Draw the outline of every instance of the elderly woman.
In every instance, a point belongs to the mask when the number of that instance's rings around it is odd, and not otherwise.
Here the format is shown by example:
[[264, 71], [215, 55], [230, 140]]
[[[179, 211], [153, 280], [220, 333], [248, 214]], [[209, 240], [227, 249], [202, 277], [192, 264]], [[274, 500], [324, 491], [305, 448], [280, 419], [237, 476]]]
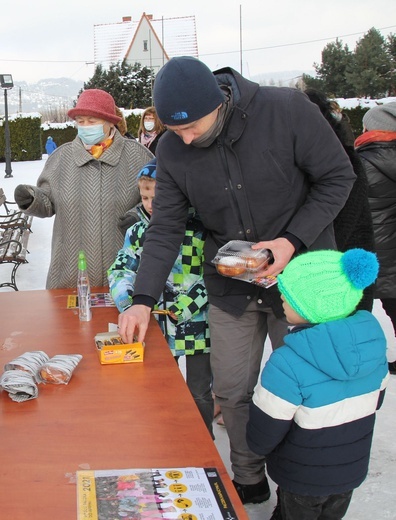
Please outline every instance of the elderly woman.
[[67, 113], [74, 120], [77, 128], [77, 135], [74, 140], [59, 147], [50, 155], [37, 182], [37, 186], [21, 185], [16, 186], [14, 197], [20, 208], [29, 215], [43, 218], [55, 216], [52, 243], [51, 258], [46, 289], [76, 287], [78, 251], [85, 250], [91, 286], [107, 286], [107, 272], [123, 242], [124, 237], [119, 225], [120, 220], [140, 201], [136, 177], [141, 168], [152, 158], [152, 154], [135, 140], [124, 139], [116, 128], [121, 118], [117, 115], [114, 98], [103, 90], [89, 89], [81, 93], [75, 107]]

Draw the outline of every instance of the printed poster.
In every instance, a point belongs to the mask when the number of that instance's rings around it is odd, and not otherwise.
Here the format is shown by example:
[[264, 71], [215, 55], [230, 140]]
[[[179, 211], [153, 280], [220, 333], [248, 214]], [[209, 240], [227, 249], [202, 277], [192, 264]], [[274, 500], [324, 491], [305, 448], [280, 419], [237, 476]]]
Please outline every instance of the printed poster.
[[238, 520], [217, 470], [213, 468], [204, 468], [186, 467], [187, 468], [140, 469], [77, 471], [77, 484], [78, 520], [151, 520], [164, 519], [197, 520]]

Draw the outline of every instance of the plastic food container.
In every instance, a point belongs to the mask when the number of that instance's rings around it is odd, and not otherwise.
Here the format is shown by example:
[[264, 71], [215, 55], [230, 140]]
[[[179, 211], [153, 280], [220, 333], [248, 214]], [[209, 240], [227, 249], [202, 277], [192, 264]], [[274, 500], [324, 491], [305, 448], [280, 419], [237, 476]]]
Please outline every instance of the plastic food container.
[[267, 249], [262, 249], [254, 250], [251, 248], [254, 242], [232, 240], [219, 249], [215, 257], [212, 261], [216, 266], [217, 272], [223, 276], [230, 277], [267, 287], [276, 283], [276, 277], [258, 277], [262, 270], [266, 268], [272, 257], [271, 252]]

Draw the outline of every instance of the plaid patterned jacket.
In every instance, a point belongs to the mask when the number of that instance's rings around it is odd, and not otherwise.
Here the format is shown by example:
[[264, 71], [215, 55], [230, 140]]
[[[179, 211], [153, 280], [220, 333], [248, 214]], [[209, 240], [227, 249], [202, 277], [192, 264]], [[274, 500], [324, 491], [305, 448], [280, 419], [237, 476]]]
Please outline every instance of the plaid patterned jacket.
[[[167, 316], [159, 315], [158, 321], [174, 356], [189, 355], [209, 352], [210, 344], [208, 321], [208, 302], [206, 289], [203, 280], [203, 254], [205, 231], [201, 221], [197, 218], [191, 217], [187, 223], [185, 235], [179, 254], [169, 276], [161, 298], [155, 309], [167, 309], [173, 312], [178, 318], [177, 324]], [[131, 306], [136, 277], [149, 220], [140, 205], [137, 210], [141, 220], [130, 227], [126, 233], [123, 248], [119, 251], [115, 261], [108, 271], [109, 288], [118, 310], [122, 312]]]

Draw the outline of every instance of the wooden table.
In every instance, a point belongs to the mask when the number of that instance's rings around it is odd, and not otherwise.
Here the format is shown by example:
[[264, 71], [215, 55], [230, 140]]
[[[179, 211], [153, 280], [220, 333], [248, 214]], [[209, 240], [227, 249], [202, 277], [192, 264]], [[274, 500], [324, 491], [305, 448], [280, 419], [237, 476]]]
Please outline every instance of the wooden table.
[[[203, 422], [179, 370], [154, 318], [147, 333], [145, 359], [143, 363], [124, 365], [100, 365], [94, 344], [95, 333], [107, 331], [108, 322], [117, 323], [118, 311], [114, 308], [94, 308], [92, 322], [80, 322], [76, 310], [66, 308], [67, 295], [74, 292], [70, 289], [46, 291], [2, 292], [0, 296], [0, 362], [2, 366], [19, 355], [32, 350], [44, 350], [48, 355], [78, 353], [84, 355], [68, 385], [40, 385], [38, 398], [21, 403], [13, 402], [4, 390], [0, 395], [0, 518], [16, 520], [72, 520], [76, 518], [77, 506], [75, 472], [81, 469], [106, 469], [197, 466], [218, 468], [239, 519], [248, 518], [229, 477], [219, 454]], [[95, 288], [92, 292], [107, 292], [107, 288]]]

